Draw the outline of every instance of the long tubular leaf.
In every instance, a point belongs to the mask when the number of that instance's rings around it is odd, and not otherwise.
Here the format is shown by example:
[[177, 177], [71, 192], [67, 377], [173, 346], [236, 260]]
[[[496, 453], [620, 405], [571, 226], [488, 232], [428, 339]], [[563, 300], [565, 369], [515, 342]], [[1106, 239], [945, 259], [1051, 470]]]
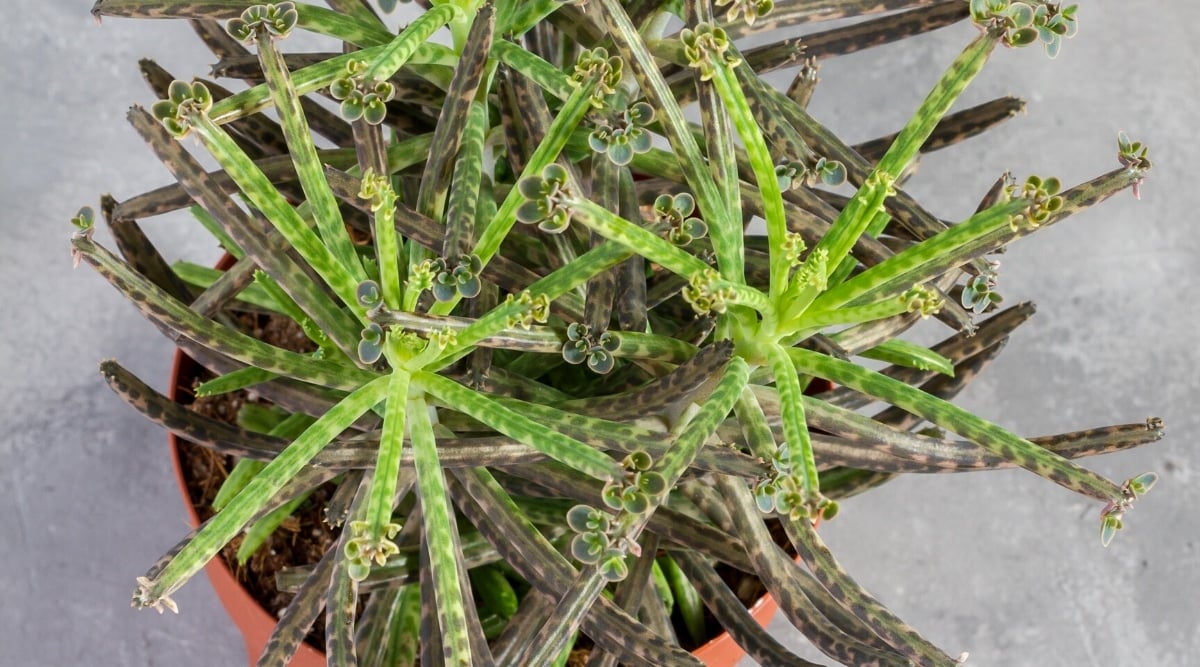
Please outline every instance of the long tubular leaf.
[[936, 3], [943, 0], [779, 0], [767, 16], [759, 18], [750, 25], [742, 17], [725, 26], [731, 37], [741, 37], [763, 32], [775, 32], [780, 29], [815, 22], [865, 16], [873, 14], [920, 7]]
[[391, 539], [393, 528], [398, 530], [399, 526], [392, 523], [393, 506], [396, 496], [397, 484], [400, 473], [406, 426], [406, 414], [411, 375], [400, 367], [391, 371], [384, 414], [383, 429], [380, 439], [376, 466], [372, 478], [367, 505], [364, 513], [366, 539], [371, 548], [379, 547]]
[[[729, 110], [729, 115], [746, 150], [761, 196], [770, 248], [770, 296], [775, 299], [787, 289], [788, 272], [791, 267], [782, 249], [786, 241], [787, 226], [780, 187], [775, 172], [775, 163], [767, 147], [761, 130], [755, 122], [751, 109], [732, 69], [723, 59], [717, 56], [712, 81], [723, 102]], [[736, 180], [725, 187], [735, 187]], [[740, 241], [737, 250], [742, 250]]]
[[204, 115], [192, 113], [189, 118], [202, 141], [216, 160], [234, 180], [250, 202], [265, 215], [272, 225], [305, 260], [329, 285], [350, 308], [361, 310], [355, 297], [358, 281], [353, 273], [342, 264], [316, 234], [278, 192], [267, 177], [232, 140], [228, 134]]
[[[105, 16], [133, 18], [169, 19], [174, 18], [223, 20], [238, 17], [242, 11], [253, 3], [246, 0], [206, 0], [202, 2], [192, 2], [188, 0], [97, 0], [91, 11], [98, 19]], [[386, 42], [391, 36], [389, 31], [376, 21], [369, 22], [325, 8], [295, 2], [299, 16], [297, 28], [325, 35], [361, 46], [373, 46]]]
[[806, 312], [794, 321], [798, 330], [794, 335], [799, 338], [806, 338], [816, 332], [838, 325], [859, 324], [882, 320], [888, 320], [909, 311], [920, 308], [902, 297], [892, 297], [864, 305], [846, 306], [833, 310], [823, 310], [818, 313]]
[[121, 254], [133, 269], [145, 276], [152, 282], [174, 297], [182, 301], [189, 301], [194, 295], [185, 282], [172, 269], [134, 219], [123, 219], [113, 218], [118, 204], [109, 194], [101, 197], [101, 213], [107, 224]]
[[[1025, 107], [1025, 101], [1015, 97], [1006, 96], [944, 116], [938, 123], [919, 149], [922, 154], [942, 149], [983, 133], [1022, 112]], [[896, 140], [898, 133], [855, 145], [853, 149], [865, 159], [877, 162]]]
[[89, 239], [77, 238], [72, 240], [73, 248], [107, 280], [130, 299], [148, 319], [163, 326], [173, 339], [183, 337], [246, 364], [288, 377], [326, 387], [349, 390], [356, 389], [372, 378], [373, 374], [330, 361], [317, 359], [278, 348], [199, 316], [183, 304], [171, 298], [143, 277], [132, 271], [110, 252]]
[[435, 589], [443, 655], [446, 664], [459, 665], [472, 665], [471, 643], [467, 633], [466, 612], [463, 603], [464, 582], [460, 581], [456, 552], [460, 545], [458, 533], [435, 443], [429, 405], [419, 395], [408, 402], [409, 417], [412, 422], [411, 435], [414, 452], [416, 456], [417, 490], [421, 502], [424, 544], [429, 553], [429, 564]]
[[912, 342], [900, 339], [894, 339], [864, 351], [861, 355], [865, 358], [888, 362], [901, 366], [913, 368], [924, 371], [930, 370], [952, 376], [954, 375], [954, 368], [952, 362], [943, 356], [927, 348]]
[[[495, 26], [495, 13], [493, 4], [487, 1], [471, 19], [471, 27], [435, 127], [433, 144], [438, 150], [432, 151], [423, 171], [416, 206], [416, 211], [435, 219], [442, 219], [443, 208], [450, 182], [453, 166], [459, 158], [459, 150], [465, 132], [471, 121], [471, 110], [486, 72]], [[427, 11], [418, 21], [455, 6], [451, 4], [444, 4]], [[462, 16], [461, 10], [447, 15], [446, 22]], [[416, 22], [404, 32], [414, 29]]]
[[261, 267], [275, 278], [292, 299], [344, 350], [354, 350], [359, 338], [359, 327], [319, 289], [314, 288], [310, 279], [286, 254], [287, 242], [279, 234], [265, 235], [260, 233], [261, 225], [245, 213], [219, 189], [197, 161], [193, 158], [143, 109], [135, 107], [129, 112], [129, 120], [179, 182], [184, 207], [194, 199], [204, 211], [221, 222], [234, 241]]
[[467, 254], [474, 243], [475, 223], [479, 207], [481, 182], [483, 177], [486, 132], [488, 128], [488, 110], [486, 104], [475, 101], [470, 108], [466, 127], [464, 131], [458, 159], [454, 166], [453, 185], [450, 191], [446, 219], [447, 230], [441, 256], [449, 258]]
[[239, 566], [244, 566], [254, 553], [262, 547], [279, 526], [283, 524], [300, 506], [311, 495], [311, 491], [298, 496], [257, 521], [252, 522], [244, 532], [243, 540], [238, 546], [236, 556]]
[[[904, 259], [871, 276], [870, 280], [874, 282], [885, 276], [892, 276], [884, 283], [870, 288], [871, 296], [888, 292], [912, 278], [940, 272], [964, 263], [964, 258], [977, 257], [1060, 221], [1071, 215], [1103, 201], [1117, 192], [1135, 185], [1141, 177], [1141, 173], [1128, 169], [1118, 169], [1102, 175], [1062, 193], [1063, 206], [1037, 227], [1022, 225], [1015, 230], [1011, 227], [1014, 221], [1010, 216], [1008, 225], [1004, 224], [999, 216], [1006, 212], [1013, 215], [1012, 209], [1028, 202], [1018, 199], [996, 205], [974, 216], [945, 232], [949, 236], [935, 242], [936, 236], [930, 238], [930, 246], [923, 242], [898, 254], [904, 254], [910, 250], [921, 248]], [[914, 255], [927, 254], [921, 271], [899, 270], [914, 259]], [[955, 249], [929, 254], [931, 248], [944, 248], [952, 244]], [[962, 232], [962, 236], [950, 233], [971, 222], [970, 227]], [[853, 291], [860, 292], [866, 285], [865, 281], [856, 285]]]
[[994, 48], [997, 40], [994, 36], [985, 32], [977, 37], [963, 50], [919, 107], [911, 119], [901, 131], [892, 145], [878, 163], [877, 170], [896, 177], [905, 169], [941, 119], [975, 76], [980, 72]]
[[564, 101], [572, 95], [575, 89], [570, 85], [568, 77], [564, 72], [537, 55], [508, 40], [496, 40], [493, 45], [492, 56], [513, 70], [531, 80], [548, 93]]
[[[610, 270], [590, 279], [586, 285], [584, 322], [593, 335], [599, 335], [608, 330], [612, 317], [613, 304], [616, 288], [616, 270]], [[621, 167], [615, 164], [606, 154], [594, 153], [591, 158], [592, 179], [592, 196], [598, 205], [611, 211], [620, 212], [620, 189]], [[589, 244], [592, 248], [604, 243], [604, 238], [594, 233], [589, 233]]]
[[[648, 309], [646, 291], [646, 281], [645, 260], [641, 257], [632, 257], [624, 262], [618, 271], [614, 307], [618, 323], [623, 330], [637, 332], [647, 331]], [[632, 175], [628, 168], [621, 168], [619, 177], [620, 197], [619, 214], [626, 219], [635, 219], [638, 215], [638, 203]]]
[[[179, 183], [164, 186], [133, 197], [118, 204], [115, 215], [125, 218], [141, 218], [165, 214], [193, 206], [193, 197], [189, 192], [194, 186], [180, 176], [176, 176]], [[144, 137], [170, 170], [177, 169], [171, 162], [177, 159], [191, 159], [161, 125], [136, 105], [130, 112], [131, 123]], [[255, 160], [257, 164], [272, 181], [282, 186], [289, 181], [294, 181], [296, 177], [289, 157], [284, 154]], [[210, 188], [214, 194], [237, 193], [237, 186], [223, 170], [208, 172], [197, 166], [195, 180]], [[318, 151], [321, 160], [327, 164], [347, 168], [353, 165], [355, 157], [353, 149], [330, 149]], [[232, 239], [220, 238], [223, 246], [236, 257], [242, 255], [236, 245], [227, 245]], [[223, 222], [225, 217], [210, 214], [208, 219], [200, 218], [200, 223], [209, 229], [219, 216]], [[141, 127], [142, 123], [154, 126], [153, 133], [162, 135], [161, 148], [157, 136], [152, 137]], [[209, 213], [206, 209], [193, 208], [193, 212]], [[177, 153], [185, 157], [176, 158]], [[139, 116], [146, 116], [140, 121]]]
[[[577, 87], [566, 100], [556, 116], [544, 139], [530, 157], [521, 177], [540, 175], [543, 169], [557, 158], [569, 138], [591, 107], [591, 96], [595, 82]], [[516, 221], [516, 212], [524, 199], [517, 188], [512, 188], [492, 219], [482, 231], [473, 251], [485, 266], [498, 252], [501, 243]], [[438, 314], [449, 313], [454, 301], [442, 304], [432, 312]]]
[[698, 206], [706, 221], [717, 252], [718, 270], [725, 280], [735, 283], [743, 282], [742, 222], [740, 218], [726, 215], [727, 207], [703, 157], [698, 144], [691, 133], [690, 127], [652, 55], [646, 47], [637, 29], [618, 0], [601, 0], [599, 7], [612, 38], [626, 60], [631, 66], [643, 91], [658, 113], [660, 122], [690, 186], [696, 195]]
[[[347, 546], [352, 538], [351, 531], [343, 530], [334, 548], [341, 557], [336, 559], [326, 594], [326, 610], [325, 637], [327, 660], [327, 667], [357, 667], [355, 636], [355, 625], [357, 617], [358, 588], [357, 582], [351, 575], [351, 560], [345, 557]], [[372, 483], [373, 475], [365, 473], [357, 485], [347, 516], [347, 521], [352, 525], [363, 520], [367, 507], [368, 490]]]
[[213, 317], [224, 307], [236, 298], [248, 304], [269, 310], [275, 310], [273, 301], [268, 298], [260, 290], [254, 289], [254, 275], [258, 268], [255, 262], [247, 257], [243, 257], [227, 270], [221, 271], [185, 262], [177, 262], [174, 267], [175, 274], [188, 283], [204, 287], [203, 291], [191, 302], [190, 307], [198, 313], [207, 317]]
[[579, 441], [549, 430], [530, 419], [505, 407], [493, 399], [472, 391], [450, 380], [428, 373], [422, 372], [413, 377], [420, 387], [435, 397], [440, 404], [473, 417], [502, 433], [538, 450], [558, 461], [602, 481], [620, 479], [624, 471], [611, 458]]
[[613, 240], [680, 275], [688, 278], [704, 274], [709, 268], [704, 262], [692, 255], [674, 246], [646, 229], [611, 212], [584, 198], [580, 195], [570, 200], [572, 211], [572, 217], [609, 240]]
[[[959, 457], [964, 453], [963, 445], [930, 438], [895, 428], [853, 411], [831, 405], [814, 397], [804, 397], [806, 417], [811, 428], [834, 434], [835, 438], [814, 435], [814, 448], [822, 460], [834, 464], [842, 462], [853, 464], [856, 460], [871, 469], [878, 466], [870, 461], [882, 460], [891, 465], [908, 465], [892, 463], [894, 459], [902, 459], [922, 465], [943, 457]], [[782, 432], [778, 397], [766, 388], [754, 387], [755, 398], [762, 405], [771, 428], [777, 434]], [[734, 440], [738, 437], [727, 428], [722, 433]], [[868, 449], [878, 452], [878, 456], [864, 450]], [[864, 451], [856, 453], [855, 447]], [[969, 451], [973, 454], [976, 450], [972, 447]]]
[[[872, 172], [872, 166], [843, 142], [833, 133], [814, 119], [804, 110], [781, 93], [760, 82], [757, 86], [761, 94], [776, 101], [779, 115], [803, 134], [806, 139], [812, 142], [814, 149], [829, 158], [841, 162], [847, 168], [848, 180], [857, 184], [865, 183]], [[897, 190], [894, 197], [886, 201], [887, 211], [894, 215], [897, 222], [918, 239], [928, 238], [945, 229], [946, 225], [921, 207], [913, 198], [902, 190]], [[974, 267], [977, 271], [982, 267]]]
[[387, 174], [373, 173], [364, 177], [365, 181], [373, 181], [372, 187], [378, 188], [370, 204], [373, 210], [372, 229], [375, 240], [375, 254], [379, 266], [382, 297], [387, 310], [402, 310], [404, 288], [400, 263], [401, 241], [398, 237], [395, 224], [397, 196]]
[[[524, 595], [517, 613], [507, 623], [500, 634], [492, 643], [492, 651], [497, 664], [503, 667], [518, 667], [515, 662], [520, 651], [529, 644], [537, 630], [549, 620], [549, 616], [554, 606], [554, 600], [533, 588]], [[593, 653], [599, 652], [599, 648], [593, 648]]]
[[673, 488], [680, 477], [692, 463], [698, 451], [724, 418], [728, 415], [749, 379], [750, 367], [741, 357], [732, 357], [719, 380], [707, 390], [712, 394], [692, 397], [693, 405], [699, 405], [699, 411], [683, 428], [675, 442], [662, 457], [656, 461], [655, 468], [668, 482], [668, 488]]
[[942, 232], [903, 251], [820, 295], [810, 309], [812, 315], [850, 303], [861, 303], [900, 293], [932, 276], [965, 263], [979, 254], [965, 252], [967, 244], [1011, 229], [1011, 217], [1029, 204], [1026, 200], [1017, 199], [993, 206]]
[[[956, 0], [931, 1], [926, 6], [825, 31], [805, 35], [802, 40], [805, 47], [805, 55], [818, 60], [843, 55], [897, 41], [947, 26], [969, 17], [969, 10]], [[909, 1], [909, 5], [917, 4]]]
[[[438, 622], [437, 591], [433, 577], [430, 554], [427, 543], [422, 539], [420, 545], [419, 578], [421, 601], [419, 636], [420, 651], [419, 664], [444, 665], [442, 646], [442, 634]], [[420, 516], [410, 517], [410, 521], [420, 520]]]
[[839, 598], [845, 608], [853, 613], [893, 647], [920, 665], [955, 665], [959, 663], [918, 634], [915, 630], [890, 611], [864, 589], [843, 569], [818, 535], [810, 522], [805, 519], [796, 521], [784, 516], [782, 521], [787, 534], [800, 557], [824, 587]]
[[725, 498], [742, 539], [754, 565], [754, 570], [780, 605], [781, 610], [798, 630], [811, 640], [818, 649], [835, 660], [858, 667], [867, 666], [899, 667], [912, 664], [894, 652], [876, 648], [863, 642], [839, 627], [829, 618], [822, 614], [799, 584], [795, 576], [789, 577], [786, 573], [797, 567], [773, 541], [748, 488], [742, 480], [717, 475], [717, 486]]
[[[959, 362], [954, 366], [954, 376], [937, 375], [920, 386], [921, 390], [931, 395], [944, 400], [952, 400], [1000, 354], [1007, 344], [1007, 339], [1003, 339], [997, 344]], [[912, 430], [922, 422], [920, 418], [892, 405], [874, 416], [876, 420], [902, 430]]]
[[[459, 484], [466, 493], [454, 493], [461, 510], [502, 553], [507, 561], [542, 594], [556, 598], [576, 576], [575, 568], [525, 521], [521, 521], [521, 512], [486, 470], [477, 468], [455, 473]], [[658, 667], [662, 665], [699, 666], [700, 662], [679, 647], [667, 644], [610, 601], [601, 596], [583, 620], [580, 629], [605, 650], [617, 654], [623, 663], [640, 667]]]
[[852, 364], [804, 350], [792, 348], [787, 352], [801, 372], [830, 380], [880, 398], [930, 421], [938, 426], [964, 436], [1015, 463], [1070, 490], [1100, 500], [1120, 503], [1125, 497], [1121, 487], [1098, 475], [1074, 464], [1060, 456], [1047, 451], [955, 405], [930, 396], [890, 378]]
[[[900, 446], [876, 446], [830, 436], [815, 436], [814, 443], [823, 463], [850, 467], [868, 471], [892, 474], [903, 473], [951, 473], [1012, 468], [1016, 464], [971, 442], [955, 441], [917, 436]], [[1073, 459], [1116, 452], [1158, 441], [1163, 435], [1161, 420], [1152, 418], [1144, 422], [1077, 431], [1058, 435], [1033, 437], [1029, 441], [1065, 458]]]
[[224, 510], [209, 521], [191, 541], [162, 568], [139, 579], [134, 598], [134, 607], [170, 605], [169, 596], [198, 571], [251, 520], [255, 513], [308, 463], [325, 446], [384, 397], [386, 389], [386, 378], [378, 378], [357, 389], [320, 418], [286, 450], [273, 460]]
[[556, 662], [555, 658], [567, 649], [583, 618], [608, 582], [602, 575], [596, 566], [584, 567], [573, 584], [561, 594], [550, 617], [555, 621], [542, 625], [533, 639], [527, 646], [518, 660], [518, 664], [531, 665], [551, 665]]
[[805, 503], [810, 505], [810, 511], [818, 511], [820, 494], [816, 464], [804, 409], [804, 403], [801, 399], [803, 393], [796, 370], [784, 348], [778, 345], [770, 345], [765, 352], [779, 393], [783, 429], [788, 449], [788, 463], [790, 474], [800, 477]]
[[[321, 239], [334, 257], [356, 282], [361, 282], [366, 276], [348, 235], [336, 200], [323, 176], [323, 171], [306, 117], [289, 71], [284, 63], [275, 37], [262, 29], [257, 39], [259, 60], [281, 122], [284, 136], [302, 188], [317, 224]], [[247, 192], [248, 197], [255, 201], [254, 196]]]
[[698, 592], [682, 571], [671, 554], [666, 554], [661, 560], [664, 572], [674, 594], [675, 602], [690, 637], [697, 644], [703, 644], [707, 637], [704, 618], [703, 605]]
[[323, 608], [325, 599], [325, 593], [328, 589], [338, 554], [336, 547], [328, 550], [311, 572], [286, 608], [271, 633], [264, 647], [262, 654], [257, 658], [256, 667], [287, 667]]
[[[738, 189], [739, 176], [736, 162], [733, 158], [735, 149], [729, 109], [722, 99], [715, 82], [705, 80], [697, 69], [689, 73], [698, 95], [705, 145], [713, 178], [718, 188], [722, 189], [722, 199], [729, 205], [726, 214], [732, 219], [741, 215], [740, 193]], [[687, 24], [692, 28], [701, 23], [712, 23], [714, 19], [710, 0], [688, 0], [684, 5]]]

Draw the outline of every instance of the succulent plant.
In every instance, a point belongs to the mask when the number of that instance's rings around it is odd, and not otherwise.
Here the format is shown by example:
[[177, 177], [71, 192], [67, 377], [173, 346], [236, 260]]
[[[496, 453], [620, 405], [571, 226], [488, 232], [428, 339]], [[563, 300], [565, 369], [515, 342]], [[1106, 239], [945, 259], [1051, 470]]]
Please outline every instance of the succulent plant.
[[[838, 513], [838, 501], [907, 473], [957, 472], [1019, 466], [1102, 504], [1101, 535], [1107, 545], [1134, 501], [1155, 483], [1151, 472], [1115, 484], [1072, 461], [1161, 438], [1161, 420], [1026, 439], [951, 403], [1034, 310], [1028, 302], [998, 310], [996, 251], [1141, 181], [1150, 167], [1145, 146], [1120, 136], [1118, 168], [1069, 189], [1053, 177], [1002, 178], [968, 219], [947, 223], [902, 189], [918, 154], [950, 146], [1004, 120], [1022, 105], [1008, 98], [948, 113], [996, 47], [1041, 44], [1052, 57], [1076, 28], [1076, 8], [1042, 0], [586, 0], [451, 0], [427, 3], [397, 32], [379, 18], [395, 1], [254, 4], [237, 0], [98, 0], [95, 16], [187, 19], [219, 59], [213, 71], [249, 84], [236, 94], [202, 79], [177, 80], [148, 60], [142, 70], [163, 101], [128, 117], [177, 182], [76, 216], [71, 248], [215, 376], [197, 394], [251, 390], [271, 406], [226, 425], [176, 405], [111, 361], [101, 365], [108, 382], [125, 400], [174, 433], [239, 460], [218, 496], [219, 512], [138, 578], [133, 606], [176, 610], [170, 596], [243, 531], [250, 551], [316, 487], [332, 480], [339, 487], [327, 514], [344, 528], [324, 559], [279, 577], [296, 594], [259, 665], [284, 665], [324, 608], [329, 664], [560, 665], [580, 633], [593, 642], [588, 665], [698, 665], [681, 645], [706, 639], [701, 600], [722, 628], [763, 665], [805, 664], [757, 625], [715, 569], [719, 565], [758, 576], [791, 622], [831, 659], [850, 665], [944, 665], [959, 662], [887, 610], [844, 571], [813, 528]], [[807, 112], [819, 60], [966, 20], [980, 29], [898, 134], [851, 147]], [[165, 262], [137, 221], [186, 207], [235, 260], [225, 272]], [[282, 349], [247, 335], [239, 312], [295, 321], [310, 342], [308, 353]], [[289, 53], [281, 48], [296, 29], [331, 37], [346, 45], [340, 53]], [[943, 342], [926, 348], [902, 337], [916, 322], [932, 316], [953, 330]], [[869, 17], [796, 40], [781, 33], [812, 21]], [[787, 92], [773, 89], [761, 76], [786, 67], [799, 69]], [[91, 238], [97, 216], [111, 226], [120, 256]], [[218, 166], [209, 172], [177, 141], [188, 135]], [[743, 51], [739, 39], [774, 35], [779, 41]], [[688, 636], [677, 640], [668, 605], [679, 608]], [[682, 113], [696, 102], [699, 123]], [[430, 40], [445, 27], [449, 44]]]

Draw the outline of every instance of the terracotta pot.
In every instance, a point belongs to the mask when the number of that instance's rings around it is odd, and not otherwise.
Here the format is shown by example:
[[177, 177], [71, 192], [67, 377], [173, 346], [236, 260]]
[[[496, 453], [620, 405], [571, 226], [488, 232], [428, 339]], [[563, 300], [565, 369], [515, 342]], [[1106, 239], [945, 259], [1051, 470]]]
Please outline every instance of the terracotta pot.
[[[733, 667], [746, 655], [745, 651], [740, 647], [728, 633], [724, 632], [694, 651], [693, 655], [708, 667]], [[769, 593], [756, 601], [749, 610], [752, 616], [760, 625], [765, 627], [778, 612], [778, 604]]]

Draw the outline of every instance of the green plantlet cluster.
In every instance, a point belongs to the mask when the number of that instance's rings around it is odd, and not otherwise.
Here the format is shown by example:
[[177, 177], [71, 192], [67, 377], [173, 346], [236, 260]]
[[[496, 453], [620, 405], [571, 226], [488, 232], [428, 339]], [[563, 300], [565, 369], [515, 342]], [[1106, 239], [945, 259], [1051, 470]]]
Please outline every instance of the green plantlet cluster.
[[[394, 31], [384, 16], [397, 2], [349, 0], [264, 4], [178, 0], [97, 0], [97, 17], [187, 19], [240, 91], [199, 79], [178, 79], [146, 60], [143, 73], [162, 101], [128, 119], [175, 179], [168, 186], [73, 217], [72, 249], [213, 376], [196, 393], [206, 397], [252, 388], [256, 402], [229, 425], [175, 404], [111, 361], [100, 367], [111, 387], [152, 421], [238, 462], [218, 495], [219, 512], [137, 579], [133, 606], [177, 610], [170, 596], [243, 533], [243, 560], [325, 482], [338, 487], [325, 512], [336, 535], [323, 563], [279, 574], [278, 588], [296, 593], [258, 664], [285, 665], [322, 612], [329, 665], [563, 665], [580, 635], [591, 650], [587, 665], [700, 665], [688, 649], [725, 630], [761, 665], [805, 664], [752, 620], [717, 568], [756, 577], [781, 602], [784, 615], [833, 661], [849, 665], [951, 665], [956, 663], [852, 580], [818, 536], [814, 525], [855, 509], [843, 501], [902, 475], [1020, 467], [1101, 504], [1102, 543], [1108, 545], [1131, 507], [1158, 479], [1150, 472], [1116, 484], [1074, 461], [1160, 439], [1161, 420], [1025, 439], [956, 405], [952, 398], [984, 369], [1034, 309], [1027, 302], [1001, 309], [995, 252], [1127, 188], [1137, 189], [1151, 166], [1146, 147], [1120, 135], [1117, 168], [1071, 188], [1052, 177], [997, 182], [975, 215], [943, 221], [904, 189], [918, 158], [992, 128], [1022, 106], [1007, 98], [952, 114], [956, 101], [998, 46], [1041, 44], [1052, 58], [1075, 32], [1077, 7], [1038, 0], [672, 0], [449, 0], [417, 3], [412, 21]], [[980, 29], [897, 133], [855, 146], [808, 113], [819, 61], [963, 21]], [[227, 271], [165, 261], [143, 232], [140, 220], [187, 209], [232, 257]], [[301, 352], [256, 339], [243, 326], [247, 318], [292, 321], [308, 341]], [[338, 40], [336, 52], [293, 52], [283, 49], [298, 30]], [[942, 343], [923, 347], [903, 335], [925, 317], [950, 329]], [[830, 18], [858, 20], [796, 40], [792, 28]], [[120, 254], [92, 238], [97, 216], [112, 229]], [[797, 69], [786, 92], [768, 85], [765, 74]], [[217, 168], [207, 169], [180, 140], [188, 135]], [[704, 605], [721, 627], [706, 627]]]

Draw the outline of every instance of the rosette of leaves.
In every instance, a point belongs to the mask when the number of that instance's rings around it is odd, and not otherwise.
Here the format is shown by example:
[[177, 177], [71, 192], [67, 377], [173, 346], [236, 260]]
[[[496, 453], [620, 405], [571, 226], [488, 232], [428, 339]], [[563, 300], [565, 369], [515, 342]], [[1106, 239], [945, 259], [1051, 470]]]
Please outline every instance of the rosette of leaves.
[[[214, 72], [246, 83], [235, 92], [211, 81], [177, 78], [146, 60], [142, 71], [163, 101], [128, 118], [175, 180], [171, 185], [78, 214], [71, 248], [215, 377], [196, 388], [199, 396], [247, 390], [271, 407], [247, 411], [234, 425], [211, 420], [165, 399], [113, 361], [101, 365], [110, 386], [152, 421], [237, 461], [220, 494], [220, 511], [137, 579], [134, 606], [175, 610], [171, 595], [241, 533], [253, 548], [321, 483], [337, 485], [325, 514], [340, 533], [322, 561], [278, 574], [279, 589], [296, 593], [258, 664], [283, 665], [322, 612], [329, 664], [560, 665], [580, 633], [590, 639], [589, 665], [697, 665], [686, 644], [723, 629], [762, 664], [805, 664], [755, 624], [722, 577], [730, 568], [756, 577], [781, 601], [784, 615], [833, 661], [854, 665], [947, 665], [955, 662], [855, 583], [813, 530], [848, 498], [901, 475], [1022, 467], [1101, 504], [1101, 539], [1107, 544], [1156, 477], [1149, 472], [1115, 484], [1073, 461], [1160, 438], [1160, 420], [1025, 439], [952, 403], [1033, 311], [1029, 303], [996, 310], [992, 252], [1142, 181], [1151, 164], [1145, 147], [1121, 135], [1118, 168], [1071, 188], [1050, 177], [998, 183], [975, 215], [948, 223], [903, 190], [913, 160], [998, 124], [1022, 106], [1007, 97], [952, 114], [950, 108], [997, 46], [1041, 42], [1052, 55], [1074, 30], [1076, 9], [1042, 1], [843, 2], [833, 14], [821, 2], [466, 0], [424, 4], [399, 31], [380, 18], [394, 2], [220, 3], [183, 0], [99, 0], [96, 16], [187, 19], [218, 59]], [[982, 28], [898, 133], [850, 146], [806, 110], [818, 61], [964, 20]], [[234, 259], [228, 271], [165, 261], [142, 230], [142, 220], [186, 208]], [[291, 320], [309, 341], [303, 351], [285, 350], [247, 335], [246, 318]], [[337, 52], [289, 52], [286, 36], [300, 29], [339, 40]], [[948, 326], [946, 340], [927, 348], [902, 335], [923, 317]], [[791, 30], [837, 15], [862, 20], [805, 34], [802, 60]], [[787, 92], [774, 89], [762, 77], [789, 67], [801, 68]], [[120, 252], [110, 252], [92, 237], [97, 219], [110, 226]], [[770, 536], [785, 534], [800, 562]], [[777, 41], [743, 50], [745, 37]], [[671, 629], [676, 607], [687, 633]], [[717, 623], [706, 628], [701, 599]]]

